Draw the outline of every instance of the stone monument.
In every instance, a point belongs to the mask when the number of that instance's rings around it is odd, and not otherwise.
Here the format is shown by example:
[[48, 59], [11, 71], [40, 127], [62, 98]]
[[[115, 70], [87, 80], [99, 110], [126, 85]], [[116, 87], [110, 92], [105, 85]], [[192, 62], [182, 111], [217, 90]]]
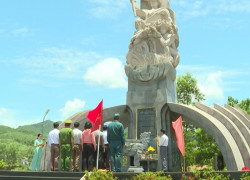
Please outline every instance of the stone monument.
[[150, 146], [157, 148], [157, 144], [155, 139], [159, 134], [161, 128], [165, 129], [171, 125], [161, 118], [161, 111], [164, 105], [168, 102], [176, 102], [176, 90], [175, 86], [176, 72], [175, 68], [176, 68], [179, 62], [179, 56], [177, 48], [179, 44], [179, 39], [176, 26], [174, 13], [169, 6], [169, 0], [141, 0], [141, 8], [138, 7], [136, 0], [130, 0], [133, 10], [134, 16], [140, 18], [135, 20], [135, 27], [136, 29], [131, 39], [126, 59], [125, 71], [128, 78], [127, 104], [130, 109], [131, 113], [128, 125], [128, 139], [139, 139], [142, 132], [151, 132], [151, 137]]
[[[212, 108], [196, 102], [195, 107], [176, 103], [176, 90], [175, 85], [176, 73], [175, 69], [179, 63], [180, 58], [178, 52], [179, 39], [176, 25], [174, 12], [170, 9], [169, 0], [141, 0], [139, 9], [136, 0], [130, 0], [135, 17], [140, 17], [135, 20], [135, 31], [130, 41], [125, 70], [128, 80], [127, 103], [123, 105], [103, 109], [103, 122], [112, 121], [114, 113], [120, 113], [121, 117], [121, 121], [125, 128], [128, 127], [128, 138], [124, 152], [127, 157], [133, 156], [133, 164], [132, 171], [137, 172], [141, 171], [138, 167], [141, 155], [148, 145], [158, 150], [155, 138], [160, 135], [160, 128], [166, 129], [169, 142], [167, 155], [168, 171], [181, 171], [181, 164], [180, 153], [176, 145], [173, 131], [171, 127], [171, 122], [182, 116], [183, 120], [203, 129], [215, 139], [222, 154], [228, 170], [240, 170], [245, 166], [250, 166], [250, 116], [237, 108], [228, 106], [222, 107], [216, 104]], [[50, 171], [50, 152], [48, 147], [43, 147], [43, 157], [41, 163], [41, 170]], [[89, 111], [81, 111], [69, 117], [73, 122], [80, 122], [80, 129], [83, 130], [83, 126], [87, 120], [86, 116]], [[160, 161], [158, 158], [158, 170], [160, 170]], [[139, 138], [142, 134], [146, 134], [145, 138]], [[146, 139], [147, 143], [143, 143], [142, 139]], [[150, 135], [146, 133], [150, 131]], [[127, 168], [130, 168], [128, 163]]]

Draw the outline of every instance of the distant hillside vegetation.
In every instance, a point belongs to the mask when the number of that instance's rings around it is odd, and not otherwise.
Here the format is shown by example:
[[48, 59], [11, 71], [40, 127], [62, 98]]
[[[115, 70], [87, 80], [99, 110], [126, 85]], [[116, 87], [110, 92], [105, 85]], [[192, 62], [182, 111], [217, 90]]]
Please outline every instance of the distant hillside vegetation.
[[[42, 126], [43, 122], [29, 125], [20, 126], [14, 130], [17, 130], [15, 131], [21, 132], [26, 134], [30, 134], [34, 136], [37, 136], [37, 134], [42, 133]], [[54, 122], [49, 120], [45, 120], [47, 121], [44, 121], [44, 134], [43, 136], [46, 138], [47, 137], [49, 132], [53, 129], [53, 124]], [[61, 123], [60, 121], [59, 123]]]
[[15, 131], [14, 130], [14, 129], [7, 126], [1, 125], [0, 126], [0, 135], [4, 133], [11, 132]]
[[[37, 137], [37, 134], [42, 133], [42, 126], [43, 122], [29, 125], [19, 126], [19, 127], [15, 129], [7, 126], [0, 125], [0, 161], [1, 161], [0, 165], [0, 169], [12, 169], [17, 167], [21, 168], [21, 162], [22, 160], [27, 158], [29, 163], [31, 161], [33, 154], [34, 147], [33, 146], [34, 141]], [[53, 129], [53, 122], [49, 120], [45, 120], [47, 121], [44, 121], [44, 138], [47, 139], [49, 131]], [[28, 166], [25, 166], [26, 170], [27, 170]]]

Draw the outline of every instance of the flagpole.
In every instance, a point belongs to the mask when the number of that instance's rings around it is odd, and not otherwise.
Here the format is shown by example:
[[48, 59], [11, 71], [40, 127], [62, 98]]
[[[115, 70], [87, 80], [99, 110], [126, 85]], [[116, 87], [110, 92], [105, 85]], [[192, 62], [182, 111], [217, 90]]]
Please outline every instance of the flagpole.
[[184, 167], [183, 171], [185, 172], [185, 155], [184, 158], [184, 162], [183, 160], [184, 164], [183, 162]]
[[101, 125], [99, 125], [99, 129], [98, 142], [97, 153], [96, 164], [96, 168], [98, 171], [98, 167], [99, 155], [99, 148], [100, 140], [100, 136], [101, 132], [100, 134]]
[[[88, 112], [87, 116], [86, 117], [93, 125], [92, 132], [98, 129], [98, 124], [99, 126], [99, 132], [101, 128], [102, 120], [102, 114], [103, 106], [102, 108], [103, 102], [103, 100], [101, 100], [97, 107], [94, 109]], [[97, 154], [96, 169], [98, 169], [99, 152], [100, 136], [100, 132], [99, 133], [99, 134], [97, 146], [98, 146], [97, 149]]]

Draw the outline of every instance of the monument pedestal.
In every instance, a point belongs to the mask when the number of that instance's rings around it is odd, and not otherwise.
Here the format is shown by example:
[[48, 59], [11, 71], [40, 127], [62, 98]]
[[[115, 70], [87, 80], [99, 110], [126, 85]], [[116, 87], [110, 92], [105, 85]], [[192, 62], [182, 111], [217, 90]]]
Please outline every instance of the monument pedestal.
[[126, 171], [129, 172], [137, 173], [141, 173], [145, 170], [141, 167], [143, 166], [129, 166], [128, 170]]
[[[167, 102], [176, 102], [176, 98], [175, 81], [176, 72], [173, 66], [168, 62], [163, 62], [165, 63], [154, 65], [135, 66], [127, 65], [125, 66], [125, 70], [128, 77], [127, 105], [129, 110], [130, 115], [128, 121], [128, 139], [139, 139], [141, 133], [146, 132], [151, 132], [150, 142], [149, 145], [156, 149], [156, 151], [159, 155], [159, 149], [157, 144], [156, 137], [160, 137], [160, 129], [165, 129], [169, 138], [169, 145], [168, 149], [169, 157], [168, 166], [170, 171], [172, 168], [172, 157], [173, 153], [172, 149], [173, 145], [176, 146], [173, 134], [171, 127], [171, 123], [170, 112], [166, 107]], [[159, 168], [156, 170], [161, 170], [161, 160], [159, 159], [155, 168]], [[176, 151], [175, 153], [180, 153]]]
[[152, 159], [143, 159], [140, 161], [140, 164], [143, 168], [145, 173], [147, 171], [156, 172], [157, 170], [157, 168], [158, 160]]

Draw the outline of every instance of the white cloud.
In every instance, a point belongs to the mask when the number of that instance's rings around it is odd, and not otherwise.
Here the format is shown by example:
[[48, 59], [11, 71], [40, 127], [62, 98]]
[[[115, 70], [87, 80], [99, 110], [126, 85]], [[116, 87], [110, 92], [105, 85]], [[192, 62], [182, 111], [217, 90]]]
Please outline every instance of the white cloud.
[[[224, 104], [228, 96], [234, 96], [234, 98], [243, 99], [248, 96], [245, 90], [249, 88], [250, 81], [249, 80], [250, 74], [249, 69], [249, 65], [247, 62], [244, 66], [238, 67], [229, 68], [225, 66], [224, 67], [214, 66], [191, 65], [181, 65], [177, 67], [178, 75], [185, 75], [186, 72], [190, 72], [193, 77], [197, 80], [197, 84], [202, 93], [205, 94], [205, 99], [206, 99], [204, 103], [210, 105], [213, 103]], [[244, 95], [242, 98], [240, 91]], [[244, 89], [241, 88], [244, 87]]]
[[19, 78], [18, 82], [22, 85], [23, 84], [41, 84], [47, 87], [57, 87], [59, 82], [55, 82], [51, 78], [51, 83], [48, 79], [52, 77], [52, 78], [73, 79], [78, 79], [84, 75], [84, 79], [88, 82], [100, 85], [103, 85], [110, 88], [123, 88], [127, 86], [126, 77], [122, 63], [120, 60], [113, 58], [106, 58], [94, 52], [84, 52], [73, 49], [67, 48], [63, 48], [51, 47], [49, 48], [44, 48], [39, 51], [35, 53], [35, 55], [30, 57], [10, 60], [4, 60], [3, 64], [4, 63], [10, 63], [24, 69], [25, 76]]
[[[229, 69], [231, 70], [225, 70], [225, 68], [222, 68], [214, 66], [210, 66], [192, 65], [180, 65], [178, 72], [182, 75], [183, 75], [187, 72], [191, 72], [192, 76], [197, 80], [197, 84], [200, 90], [204, 95], [205, 93], [205, 103], [211, 104], [209, 103], [214, 102], [223, 102], [225, 99], [225, 91], [227, 87], [231, 85], [229, 84], [225, 85], [227, 81], [226, 79], [230, 76], [236, 76], [236, 70]], [[230, 75], [229, 72], [233, 74]], [[232, 73], [234, 71], [235, 73]]]
[[220, 70], [219, 72], [211, 73], [206, 77], [207, 78], [202, 80], [200, 79], [197, 84], [202, 93], [205, 94], [205, 98], [209, 101], [214, 100], [224, 100], [224, 87], [222, 77], [222, 73]]
[[70, 100], [66, 102], [64, 107], [59, 110], [59, 111], [64, 119], [65, 118], [66, 118], [80, 111], [82, 111], [86, 103], [86, 102], [76, 98], [75, 97], [73, 101], [70, 101]]
[[12, 33], [16, 36], [25, 36], [29, 34], [29, 30], [28, 29], [23, 27], [24, 28], [18, 28], [13, 30]]
[[249, 13], [250, 11], [250, 4], [249, 0], [230, 0], [224, 1], [226, 0], [220, 0], [218, 4], [216, 5], [214, 5], [214, 9], [219, 13], [230, 12]]
[[94, 52], [83, 52], [76, 50], [68, 48], [62, 48], [52, 47], [48, 48], [43, 48], [33, 56], [25, 58], [16, 59], [11, 62], [25, 68], [25, 73], [33, 75], [45, 76], [50, 77], [72, 78], [76, 78], [80, 77], [82, 73], [86, 68], [94, 63], [98, 60], [100, 56]]
[[8, 110], [7, 109], [2, 107], [1, 109], [0, 107], [0, 124], [3, 125], [7, 125], [5, 126], [9, 125], [9, 124], [11, 121], [10, 115]]
[[218, 67], [216, 66], [211, 66], [195, 65], [189, 65], [181, 64], [177, 66], [177, 70], [178, 74], [183, 74], [187, 72], [195, 72], [193, 73], [200, 72], [198, 73], [203, 72], [207, 72], [208, 70], [210, 71], [214, 71], [218, 69]]
[[14, 36], [14, 38], [21, 37], [29, 37], [34, 35], [37, 30], [35, 29], [28, 28], [23, 26], [16, 25], [16, 24], [3, 23], [1, 24], [0, 25], [0, 34], [7, 36], [8, 38], [12, 36]]
[[22, 121], [20, 116], [22, 115], [18, 114], [16, 110], [8, 109], [3, 107], [1, 108], [0, 109], [0, 125], [4, 125], [9, 127], [16, 128], [21, 125], [29, 124], [26, 122], [34, 122], [34, 119], [33, 119], [29, 121], [26, 117], [25, 121]]
[[124, 9], [129, 5], [129, 1], [127, 0], [120, 0], [116, 1], [106, 0], [89, 0], [89, 2], [93, 4], [96, 7], [91, 8], [89, 11], [90, 15], [91, 15], [97, 18], [116, 18], [123, 10]]
[[176, 12], [179, 18], [189, 19], [195, 17], [211, 15], [218, 14], [222, 14], [230, 12], [233, 13], [250, 13], [250, 1], [248, 0], [213, 0], [207, 1], [203, 0], [192, 0], [188, 1], [184, 0], [174, 0], [176, 1], [171, 1], [171, 5], [170, 6], [176, 7]]
[[83, 77], [84, 80], [91, 84], [95, 84], [104, 86], [110, 88], [125, 88], [127, 87], [127, 83], [125, 79], [126, 75], [125, 74], [124, 67], [119, 59], [112, 58], [108, 58], [101, 61], [97, 63], [97, 64], [92, 67], [89, 68]]

